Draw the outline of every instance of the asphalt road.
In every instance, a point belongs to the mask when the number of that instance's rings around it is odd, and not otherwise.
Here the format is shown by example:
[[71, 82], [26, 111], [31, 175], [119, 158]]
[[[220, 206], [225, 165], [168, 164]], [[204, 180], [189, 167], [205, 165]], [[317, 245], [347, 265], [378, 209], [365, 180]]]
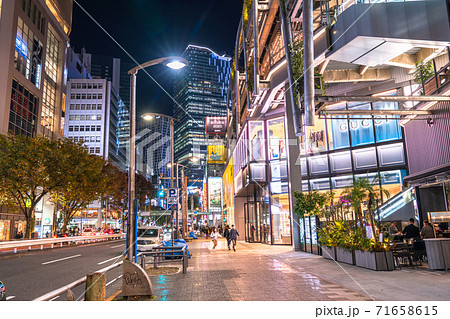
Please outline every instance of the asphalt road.
[[[6, 286], [7, 300], [11, 301], [15, 300], [24, 301], [31, 300], [77, 280], [89, 273], [95, 272], [123, 259], [123, 253], [125, 249], [125, 240], [117, 240], [78, 246], [73, 246], [40, 251], [36, 251], [0, 259], [0, 279]], [[121, 276], [122, 266], [106, 272], [106, 297], [110, 296], [121, 288]], [[74, 289], [75, 300], [82, 300], [84, 296], [84, 284]], [[53, 300], [66, 300], [66, 295], [61, 295]]]

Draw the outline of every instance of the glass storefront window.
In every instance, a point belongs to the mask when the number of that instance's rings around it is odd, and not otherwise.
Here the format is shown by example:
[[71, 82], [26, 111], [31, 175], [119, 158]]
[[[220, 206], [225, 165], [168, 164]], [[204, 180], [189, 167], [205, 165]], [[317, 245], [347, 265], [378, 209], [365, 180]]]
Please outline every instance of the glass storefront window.
[[[374, 118], [375, 130], [376, 134], [377, 142], [389, 141], [392, 140], [401, 139], [402, 135], [400, 126], [397, 120], [387, 119], [388, 116], [376, 116]], [[377, 102], [373, 104], [373, 110], [398, 110], [398, 103], [392, 102]], [[396, 116], [389, 116], [391, 118]]]
[[17, 33], [15, 43], [15, 53], [14, 60], [15, 68], [38, 88], [40, 88], [41, 84], [42, 59], [43, 47], [44, 46], [19, 16], [18, 21]]
[[276, 161], [278, 162], [273, 162], [270, 164], [271, 172], [271, 179], [272, 181], [283, 180], [287, 180], [287, 162], [285, 161], [279, 161], [281, 162]]
[[325, 121], [316, 116], [315, 119], [315, 126], [311, 127], [306, 127], [307, 149], [307, 153], [313, 153], [322, 152], [327, 150], [326, 136], [325, 125]]
[[273, 240], [273, 244], [282, 244], [291, 245], [291, 230], [289, 210], [289, 196], [286, 192], [286, 194], [282, 194], [272, 195], [271, 202], [272, 226]]
[[[329, 146], [330, 150], [340, 149], [350, 147], [348, 128], [348, 123], [347, 116], [333, 116], [331, 117], [327, 117], [327, 126], [329, 142]], [[337, 110], [346, 110], [346, 106], [345, 102], [340, 104], [335, 106], [330, 107], [330, 109]]]
[[0, 220], [0, 240], [1, 240], [5, 241], [10, 239], [10, 220]]
[[250, 146], [250, 152], [251, 160], [256, 161], [263, 160], [265, 159], [264, 144], [264, 139], [263, 122], [250, 122], [249, 124]]
[[[351, 137], [352, 146], [364, 145], [374, 143], [375, 141], [374, 135], [373, 124], [371, 116], [358, 115], [356, 116], [351, 116], [349, 121]], [[362, 103], [358, 102], [356, 103], [348, 103], [349, 110], [370, 110], [371, 108], [370, 103]]]
[[269, 120], [268, 122], [269, 150], [269, 156], [270, 160], [278, 159], [282, 159], [286, 158], [286, 150], [285, 131], [284, 118], [278, 118], [280, 119]]

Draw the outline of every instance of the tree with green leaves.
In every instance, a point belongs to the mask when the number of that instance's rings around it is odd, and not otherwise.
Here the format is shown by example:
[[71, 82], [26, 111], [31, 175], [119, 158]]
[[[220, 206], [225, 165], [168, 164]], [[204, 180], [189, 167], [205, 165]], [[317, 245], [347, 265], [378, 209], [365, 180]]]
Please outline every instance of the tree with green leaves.
[[44, 197], [54, 191], [58, 190], [65, 185], [66, 170], [64, 148], [64, 142], [60, 140], [52, 140], [42, 136], [34, 137], [27, 137], [20, 135], [16, 135], [0, 135], [0, 204], [7, 205], [10, 209], [20, 211], [24, 216], [26, 221], [25, 234], [24, 238], [30, 238], [35, 218], [34, 214], [36, 206]]
[[65, 233], [70, 222], [79, 211], [85, 208], [93, 201], [101, 198], [101, 195], [106, 193], [108, 182], [107, 174], [105, 174], [104, 169], [106, 162], [100, 157], [89, 153], [86, 148], [79, 144], [74, 143], [67, 139], [64, 143], [64, 149], [66, 156], [66, 168], [65, 185], [52, 194], [53, 201], [61, 207], [63, 222], [62, 232]]
[[294, 213], [298, 215], [302, 218], [306, 215], [319, 215], [322, 211], [323, 207], [328, 203], [330, 203], [331, 199], [333, 198], [334, 194], [330, 192], [320, 192], [317, 190], [313, 190], [309, 192], [298, 192], [294, 191], [295, 204], [294, 207]]

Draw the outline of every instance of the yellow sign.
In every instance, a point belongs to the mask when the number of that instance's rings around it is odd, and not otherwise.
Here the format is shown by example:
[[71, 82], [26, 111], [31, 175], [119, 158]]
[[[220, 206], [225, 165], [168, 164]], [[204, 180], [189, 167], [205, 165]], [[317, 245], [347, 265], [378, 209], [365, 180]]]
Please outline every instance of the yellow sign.
[[225, 163], [225, 146], [223, 145], [209, 145], [208, 148], [208, 163]]

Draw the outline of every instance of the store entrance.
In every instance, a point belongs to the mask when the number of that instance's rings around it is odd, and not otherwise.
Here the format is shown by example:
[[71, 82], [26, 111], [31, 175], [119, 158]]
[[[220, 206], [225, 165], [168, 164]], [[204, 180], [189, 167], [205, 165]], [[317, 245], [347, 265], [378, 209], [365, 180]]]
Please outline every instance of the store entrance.
[[245, 242], [261, 242], [260, 233], [260, 223], [261, 217], [260, 219], [261, 209], [261, 203], [257, 202], [248, 202], [244, 204], [245, 228]]

